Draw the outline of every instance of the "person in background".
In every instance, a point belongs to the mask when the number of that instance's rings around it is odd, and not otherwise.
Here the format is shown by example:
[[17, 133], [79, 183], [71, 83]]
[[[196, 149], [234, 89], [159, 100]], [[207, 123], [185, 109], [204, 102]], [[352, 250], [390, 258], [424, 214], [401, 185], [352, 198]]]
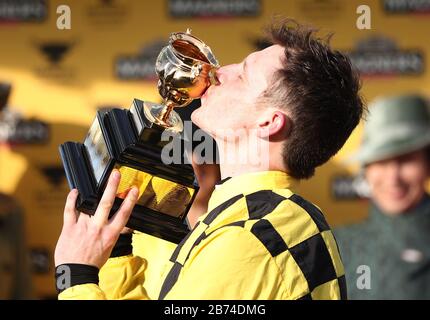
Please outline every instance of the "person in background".
[[369, 118], [365, 125], [364, 139], [361, 148], [355, 157], [362, 165], [371, 192], [371, 202], [368, 219], [361, 223], [336, 229], [335, 234], [345, 266], [349, 298], [354, 299], [430, 299], [430, 198], [425, 188], [430, 168], [430, 116], [427, 101], [418, 95], [406, 95], [378, 99], [370, 108]]
[[[29, 262], [25, 242], [25, 233], [23, 213], [20, 207], [12, 197], [4, 193], [0, 193], [0, 300], [7, 299], [24, 299], [31, 298], [31, 287]], [[12, 86], [8, 83], [0, 83], [0, 128], [9, 119], [6, 115], [9, 111], [7, 108], [7, 103]], [[7, 142], [0, 139], [0, 144]]]
[[31, 298], [31, 281], [29, 263], [25, 243], [25, 233], [23, 219], [23, 214], [19, 206], [13, 198], [8, 195], [0, 193], [0, 300], [7, 299], [27, 299]]

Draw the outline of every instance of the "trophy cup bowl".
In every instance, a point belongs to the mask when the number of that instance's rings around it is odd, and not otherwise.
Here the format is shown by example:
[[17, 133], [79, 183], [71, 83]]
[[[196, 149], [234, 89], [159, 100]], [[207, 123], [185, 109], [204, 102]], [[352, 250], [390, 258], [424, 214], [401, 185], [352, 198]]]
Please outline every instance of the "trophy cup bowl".
[[163, 132], [167, 130], [182, 144], [183, 121], [173, 109], [177, 107], [184, 107], [197, 98], [201, 97], [210, 85], [216, 83], [215, 71], [219, 66], [209, 47], [188, 31], [184, 33], [180, 32], [171, 35], [167, 46], [162, 49], [157, 59], [155, 69], [159, 79], [158, 90], [164, 102], [160, 104], [134, 99], [129, 109], [99, 110], [83, 142], [66, 142], [60, 146], [60, 154], [70, 188], [77, 188], [79, 192], [76, 208], [85, 214], [94, 214], [112, 170], [117, 168], [121, 173], [121, 180], [111, 214], [116, 212], [128, 192], [134, 185], [140, 190], [138, 200], [127, 224], [128, 228], [147, 233], [174, 242], [179, 243], [189, 232], [186, 216], [197, 192], [198, 186], [193, 170], [183, 154], [180, 163], [165, 164], [162, 158], [162, 149], [170, 142], [162, 139]]
[[186, 33], [179, 32], [172, 34], [169, 41], [169, 45], [163, 48], [157, 58], [155, 69], [158, 76], [158, 89], [159, 93], [164, 100], [164, 105], [154, 106], [149, 110], [145, 109], [146, 116], [159, 125], [172, 131], [178, 132], [182, 132], [183, 126], [182, 121], [177, 113], [173, 111], [174, 108], [187, 106], [193, 100], [201, 97], [210, 85], [216, 83], [216, 77], [215, 72], [219, 65], [209, 47], [199, 39], [191, 35], [189, 28]]

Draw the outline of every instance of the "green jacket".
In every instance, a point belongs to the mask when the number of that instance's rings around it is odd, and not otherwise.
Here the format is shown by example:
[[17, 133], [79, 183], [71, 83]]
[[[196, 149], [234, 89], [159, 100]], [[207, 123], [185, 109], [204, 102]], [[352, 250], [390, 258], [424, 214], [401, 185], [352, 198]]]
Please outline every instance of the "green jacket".
[[[373, 203], [370, 209], [369, 216], [363, 223], [339, 228], [334, 231], [345, 267], [349, 299], [430, 299], [430, 198], [427, 194], [419, 205], [410, 212], [393, 217], [385, 215]], [[370, 271], [369, 281], [362, 277]]]

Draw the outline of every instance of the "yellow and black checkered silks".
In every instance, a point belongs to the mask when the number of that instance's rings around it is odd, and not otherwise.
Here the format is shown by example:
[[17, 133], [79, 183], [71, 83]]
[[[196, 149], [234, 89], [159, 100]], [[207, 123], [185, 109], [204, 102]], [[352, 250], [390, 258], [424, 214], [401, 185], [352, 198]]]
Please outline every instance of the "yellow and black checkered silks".
[[[217, 186], [210, 200], [208, 213], [202, 217], [191, 233], [178, 245], [166, 266], [158, 299], [346, 299], [346, 287], [343, 267], [335, 239], [321, 211], [315, 206], [290, 190], [294, 181], [283, 172], [272, 171], [247, 174], [232, 178]], [[144, 269], [148, 266], [132, 256], [120, 258], [117, 268], [112, 258], [108, 263], [109, 271], [102, 267], [99, 287], [93, 284], [76, 286], [69, 289], [60, 294], [60, 298], [85, 298], [88, 294], [93, 298], [126, 298], [137, 299], [148, 298], [145, 289]], [[132, 264], [139, 264], [139, 268], [133, 268], [140, 279], [134, 278], [126, 259]]]
[[[201, 265], [191, 261], [206, 259], [208, 263], [231, 269], [225, 274], [220, 271], [208, 277], [213, 281], [213, 293], [203, 292], [190, 294], [195, 298], [203, 296], [208, 298], [247, 299], [346, 299], [344, 271], [335, 240], [320, 210], [312, 204], [288, 189], [282, 188], [276, 183], [285, 177], [284, 185], [290, 180], [282, 172], [268, 172], [243, 176], [233, 179], [238, 181], [227, 181], [225, 187], [221, 185], [214, 193], [221, 193], [230, 198], [213, 209], [200, 221], [193, 231], [176, 249], [170, 260], [173, 265], [162, 287], [159, 298], [179, 298], [184, 287], [191, 288], [192, 282], [185, 286], [180, 283], [186, 281], [187, 276], [181, 274], [189, 272], [191, 279]], [[248, 190], [261, 189], [262, 183], [266, 185], [272, 184], [271, 188], [259, 190], [248, 194], [233, 194], [241, 191], [246, 184]], [[219, 242], [220, 251], [210, 250], [214, 255], [211, 259], [206, 251], [214, 242]], [[216, 288], [224, 282], [222, 290], [226, 295], [220, 296]], [[203, 290], [209, 290], [211, 285], [202, 284]], [[235, 276], [233, 271], [242, 272]], [[233, 288], [226, 291], [225, 286]], [[186, 266], [193, 263], [195, 267]], [[231, 237], [234, 241], [228, 242]]]

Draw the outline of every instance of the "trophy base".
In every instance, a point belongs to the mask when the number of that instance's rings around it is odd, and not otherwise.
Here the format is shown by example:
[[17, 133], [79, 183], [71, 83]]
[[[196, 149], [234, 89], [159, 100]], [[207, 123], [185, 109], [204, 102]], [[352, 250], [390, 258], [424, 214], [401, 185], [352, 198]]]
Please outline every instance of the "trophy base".
[[[101, 197], [97, 188], [90, 169], [88, 166], [88, 158], [84, 144], [80, 143], [67, 142], [60, 146], [60, 152], [63, 162], [68, 182], [71, 189], [75, 188], [80, 192], [76, 203], [76, 209], [84, 214], [94, 215]], [[126, 226], [132, 229], [158, 237], [174, 243], [178, 243], [190, 232], [190, 228], [186, 220], [158, 212], [152, 209], [137, 204], [134, 209]], [[110, 215], [111, 216], [119, 209], [123, 200], [122, 198], [116, 197]]]
[[70, 188], [76, 188], [79, 192], [76, 207], [80, 212], [93, 215], [100, 200], [111, 172], [115, 169], [121, 171], [121, 180], [113, 206], [110, 214], [113, 215], [119, 208], [128, 191], [135, 185], [139, 188], [139, 197], [126, 227], [128, 227], [178, 244], [191, 230], [186, 219], [186, 215], [195, 197], [198, 188], [192, 167], [188, 164], [164, 164], [161, 158], [162, 148], [169, 142], [163, 142], [160, 137], [165, 129], [155, 125], [146, 116], [144, 108], [150, 109], [153, 104], [135, 99], [130, 110], [114, 109], [107, 111], [98, 111], [97, 116], [88, 133], [84, 143], [72, 142], [66, 142], [60, 146], [60, 153]]

